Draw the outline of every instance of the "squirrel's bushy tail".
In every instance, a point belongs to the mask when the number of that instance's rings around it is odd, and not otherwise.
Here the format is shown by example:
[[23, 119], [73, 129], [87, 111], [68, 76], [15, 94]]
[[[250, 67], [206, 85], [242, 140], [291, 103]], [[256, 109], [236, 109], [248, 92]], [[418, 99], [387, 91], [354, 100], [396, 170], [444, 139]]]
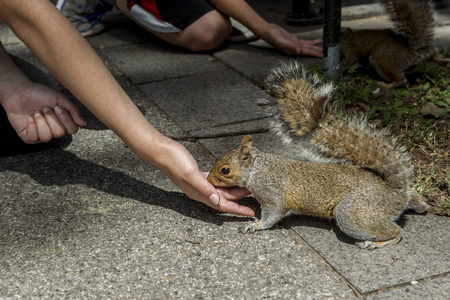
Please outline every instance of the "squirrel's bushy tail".
[[417, 49], [422, 49], [431, 46], [433, 38], [434, 23], [433, 14], [430, 2], [421, 0], [382, 0], [381, 2], [385, 7], [391, 19], [394, 23], [396, 32], [404, 37], [410, 47]]
[[310, 74], [302, 64], [294, 62], [287, 64], [283, 64], [279, 67], [272, 70], [266, 80], [266, 90], [275, 97], [265, 103], [273, 109], [274, 116], [271, 122], [271, 128], [278, 134], [283, 137], [285, 142], [290, 142], [301, 139], [326, 156], [344, 163], [350, 163], [370, 170], [378, 174], [390, 185], [397, 188], [404, 188], [408, 186], [412, 170], [410, 166], [408, 157], [402, 148], [397, 145], [395, 139], [388, 137], [387, 130], [375, 130], [368, 125], [365, 119], [340, 115], [336, 110], [335, 106], [330, 102], [334, 91], [333, 83], [325, 82], [316, 74]]

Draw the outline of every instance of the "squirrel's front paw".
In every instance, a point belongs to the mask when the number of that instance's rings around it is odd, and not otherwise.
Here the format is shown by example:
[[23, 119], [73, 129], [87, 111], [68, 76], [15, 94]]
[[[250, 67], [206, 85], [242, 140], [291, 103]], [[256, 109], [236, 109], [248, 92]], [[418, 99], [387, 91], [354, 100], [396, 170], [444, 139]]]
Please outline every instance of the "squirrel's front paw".
[[252, 223], [250, 224], [246, 224], [242, 226], [239, 228], [239, 232], [246, 234], [244, 233], [254, 233], [256, 231], [256, 227], [253, 225], [256, 223]]

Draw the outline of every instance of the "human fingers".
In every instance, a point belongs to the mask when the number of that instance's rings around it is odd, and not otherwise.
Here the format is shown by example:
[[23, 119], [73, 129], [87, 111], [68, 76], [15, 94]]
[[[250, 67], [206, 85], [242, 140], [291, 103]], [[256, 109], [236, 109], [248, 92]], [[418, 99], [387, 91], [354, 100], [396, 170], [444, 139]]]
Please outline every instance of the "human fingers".
[[[235, 187], [223, 188], [219, 187], [215, 187], [221, 198], [223, 197], [227, 200], [233, 201], [236, 200], [240, 199], [252, 193], [245, 188], [236, 186]], [[209, 172], [202, 172], [206, 179], [209, 174]]]
[[230, 213], [237, 214], [245, 216], [253, 217], [255, 215], [254, 211], [250, 208], [245, 206], [240, 205], [237, 203], [232, 201], [228, 201], [225, 197], [220, 197], [214, 194], [210, 196], [212, 196], [212, 201], [215, 201], [215, 207], [212, 207], [226, 213]]
[[[86, 122], [84, 120], [81, 116], [79, 110], [75, 105], [73, 102], [68, 99], [67, 99], [65, 95], [59, 92], [58, 97], [58, 105], [54, 108], [59, 107], [65, 110], [75, 124], [80, 127], [86, 126]], [[57, 114], [59, 112], [55, 110]], [[69, 132], [68, 132], [70, 134], [74, 134]], [[65, 113], [64, 116], [65, 118]], [[77, 129], [78, 131], [78, 126]]]
[[315, 57], [322, 57], [323, 55], [323, 51], [321, 47], [310, 45], [306, 44], [296, 48], [297, 54], [300, 55]]
[[79, 126], [72, 117], [65, 109], [59, 106], [58, 106], [56, 107], [55, 107], [54, 111], [60, 123], [64, 126], [65, 130], [68, 134], [75, 134], [78, 130]]
[[33, 117], [29, 117], [27, 121], [27, 124], [26, 129], [19, 133], [19, 136], [25, 143], [30, 144], [34, 144], [39, 142], [39, 137], [36, 124], [35, 121]]
[[53, 137], [53, 136], [47, 122], [45, 118], [42, 114], [42, 113], [38, 111], [34, 114], [34, 118], [37, 129], [38, 137], [38, 141], [43, 142], [49, 142]]
[[83, 127], [87, 125], [84, 119], [82, 118], [78, 109], [73, 103], [69, 101], [71, 105], [67, 106], [69, 107], [65, 106], [64, 108], [70, 115], [72, 119], [79, 127]]
[[322, 43], [322, 39], [308, 40], [306, 40], [300, 39], [300, 42], [304, 44], [315, 45], [321, 44]]
[[[205, 173], [202, 173], [202, 176], [198, 176], [199, 181], [197, 189], [198, 193], [197, 197], [191, 197], [194, 199], [202, 202], [213, 208], [223, 212], [228, 213], [237, 214], [247, 216], [254, 216], [253, 210], [248, 207], [239, 204], [228, 200], [233, 198], [233, 200], [240, 199], [237, 198], [238, 194], [231, 196], [227, 193], [222, 192], [218, 192], [214, 186], [206, 180]], [[206, 193], [207, 197], [204, 196]]]
[[247, 189], [239, 187], [221, 188], [215, 187], [218, 192], [221, 198], [225, 198], [227, 200], [232, 201], [240, 199], [251, 194]]
[[66, 133], [66, 129], [64, 125], [60, 122], [59, 118], [60, 117], [55, 114], [54, 110], [49, 107], [45, 107], [43, 110], [43, 113], [53, 138], [59, 138], [63, 137]]

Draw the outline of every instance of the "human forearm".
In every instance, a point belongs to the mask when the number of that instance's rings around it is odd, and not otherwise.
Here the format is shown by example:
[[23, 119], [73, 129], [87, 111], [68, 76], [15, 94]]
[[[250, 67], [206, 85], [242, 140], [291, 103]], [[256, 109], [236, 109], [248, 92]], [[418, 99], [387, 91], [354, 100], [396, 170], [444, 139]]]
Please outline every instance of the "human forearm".
[[138, 152], [144, 138], [138, 134], [144, 134], [147, 139], [158, 134], [142, 115], [112, 76], [103, 63], [86, 41], [65, 17], [47, 0], [36, 0], [32, 1], [18, 0], [1, 0], [2, 6], [0, 16], [11, 28], [14, 32], [33, 52], [59, 81], [63, 84], [103, 122]]
[[261, 17], [245, 0], [209, 0], [218, 10], [222, 12], [226, 15], [238, 21], [244, 25], [248, 28], [257, 36], [261, 38], [265, 38], [266, 34], [266, 30], [268, 22]]
[[280, 26], [274, 23], [270, 23], [266, 21], [251, 7], [243, 0], [211, 0], [211, 2], [218, 10], [240, 22], [253, 32], [256, 36], [264, 40], [271, 45], [289, 55], [305, 55], [317, 57], [322, 57], [322, 49], [317, 45], [321, 43], [321, 40], [305, 41], [299, 39]]
[[13, 80], [19, 80], [26, 79], [26, 75], [21, 71], [13, 61], [3, 46], [0, 41], [0, 82], [8, 81]]

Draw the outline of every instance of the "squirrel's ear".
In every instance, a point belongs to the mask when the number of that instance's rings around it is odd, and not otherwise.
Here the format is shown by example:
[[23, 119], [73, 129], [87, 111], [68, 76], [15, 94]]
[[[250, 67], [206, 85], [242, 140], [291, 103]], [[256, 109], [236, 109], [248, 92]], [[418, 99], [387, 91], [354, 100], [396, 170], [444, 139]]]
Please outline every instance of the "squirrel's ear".
[[240, 148], [238, 157], [241, 164], [241, 165], [246, 167], [249, 165], [251, 156], [251, 152], [250, 147], [246, 145], [242, 145]]
[[244, 136], [241, 142], [241, 146], [245, 146], [243, 145], [250, 147], [253, 145], [253, 141], [251, 136], [249, 135], [245, 135], [247, 136]]
[[253, 142], [252, 137], [249, 135], [245, 135], [247, 136], [244, 136], [241, 142], [241, 146], [239, 152], [239, 159], [242, 165], [246, 167], [249, 165], [251, 156], [251, 152], [250, 147], [252, 146]]

